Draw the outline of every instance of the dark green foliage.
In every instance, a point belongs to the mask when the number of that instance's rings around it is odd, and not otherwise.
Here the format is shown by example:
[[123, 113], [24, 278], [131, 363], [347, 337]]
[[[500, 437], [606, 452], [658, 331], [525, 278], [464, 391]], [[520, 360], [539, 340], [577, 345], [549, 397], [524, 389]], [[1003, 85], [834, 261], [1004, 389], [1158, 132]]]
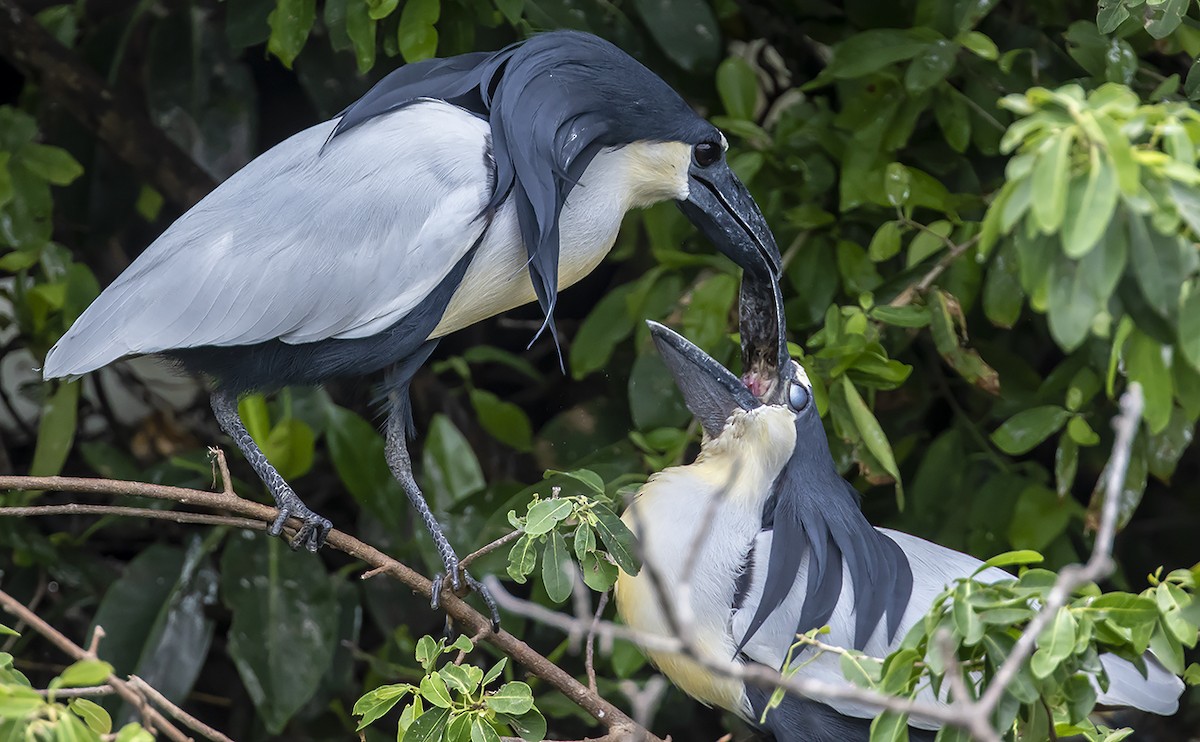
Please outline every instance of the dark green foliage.
[[[1026, 739], [1041, 739], [1049, 724], [1096, 741], [1125, 735], [1085, 720], [1096, 696], [1086, 676], [1099, 646], [1131, 654], [1152, 646], [1172, 669], [1196, 683], [1194, 578], [1198, 459], [1189, 453], [1200, 408], [1200, 114], [1200, 10], [1191, 0], [997, 3], [990, 0], [848, 0], [844, 3], [698, 0], [245, 0], [161, 5], [90, 1], [41, 7], [40, 22], [143, 110], [209, 172], [221, 178], [279, 139], [338, 111], [401, 62], [500, 47], [538, 28], [585, 28], [613, 40], [662, 75], [729, 136], [731, 164], [755, 194], [784, 251], [788, 331], [811, 377], [838, 466], [861, 489], [870, 519], [985, 558], [1013, 549], [1037, 549], [1046, 561], [1006, 586], [955, 585], [891, 658], [845, 657], [846, 677], [902, 695], [945, 664], [930, 642], [939, 626], [950, 632], [962, 662], [990, 678], [1057, 569], [1087, 556], [1112, 436], [1109, 421], [1129, 380], [1141, 382], [1147, 403], [1121, 496], [1113, 593], [1089, 587], [1058, 615], [997, 711], [999, 724]], [[481, 645], [456, 667], [458, 645], [435, 642], [443, 622], [421, 599], [333, 553], [295, 554], [263, 536], [131, 519], [65, 516], [0, 520], [0, 561], [8, 590], [75, 639], [102, 624], [100, 656], [121, 674], [135, 672], [235, 739], [350, 739], [360, 725], [368, 739], [472, 739], [600, 736], [597, 727], [571, 704]], [[462, 556], [518, 527], [524, 534], [471, 568], [542, 604], [567, 606], [577, 567], [586, 588], [600, 592], [639, 566], [631, 535], [618, 518], [625, 500], [650, 473], [689, 460], [699, 436], [648, 339], [643, 319], [666, 321], [724, 363], [736, 365], [736, 274], [669, 204], [630, 216], [609, 260], [559, 301], [567, 375], [547, 341], [525, 348], [541, 318], [524, 309], [451, 336], [414, 385], [419, 479]], [[207, 446], [222, 443], [197, 387], [143, 361], [70, 383], [40, 384], [30, 371], [86, 305], [182, 209], [135, 175], [56, 103], [54, 85], [6, 72], [0, 111], [0, 473], [74, 474], [212, 487]], [[441, 564], [384, 464], [369, 380], [243, 400], [246, 426], [307, 501], [341, 527], [430, 574]], [[136, 717], [114, 701], [61, 703], [29, 695], [22, 671], [45, 689], [62, 663], [26, 632], [0, 655], [0, 738], [31, 713], [58, 720], [60, 734], [91, 739]], [[687, 741], [744, 728], [670, 690], [651, 728]], [[598, 691], [621, 706], [620, 679], [642, 684], [654, 672], [628, 642], [597, 651]], [[583, 661], [555, 631], [510, 617], [505, 627], [581, 678]], [[1196, 722], [1189, 695], [1178, 718], [1161, 723], [1160, 739], [1176, 739]], [[4, 505], [64, 503], [61, 493], [2, 494]], [[230, 460], [239, 493], [264, 495], [243, 461]], [[902, 716], [876, 720], [875, 739], [903, 739]], [[116, 739], [144, 742], [146, 732], [128, 725]], [[1154, 739], [1155, 722], [1135, 719], [1140, 738]]]

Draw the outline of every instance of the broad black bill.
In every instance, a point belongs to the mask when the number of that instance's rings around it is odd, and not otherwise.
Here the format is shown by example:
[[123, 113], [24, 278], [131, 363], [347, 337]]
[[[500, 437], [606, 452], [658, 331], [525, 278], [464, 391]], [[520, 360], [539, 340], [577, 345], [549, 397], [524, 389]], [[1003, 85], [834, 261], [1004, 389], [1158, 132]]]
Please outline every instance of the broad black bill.
[[724, 161], [704, 168], [693, 164], [689, 171], [689, 196], [687, 200], [677, 202], [680, 209], [716, 248], [744, 269], [746, 275], [753, 275], [762, 280], [777, 279], [781, 266], [781, 258], [772, 233], [758, 206], [746, 188]]

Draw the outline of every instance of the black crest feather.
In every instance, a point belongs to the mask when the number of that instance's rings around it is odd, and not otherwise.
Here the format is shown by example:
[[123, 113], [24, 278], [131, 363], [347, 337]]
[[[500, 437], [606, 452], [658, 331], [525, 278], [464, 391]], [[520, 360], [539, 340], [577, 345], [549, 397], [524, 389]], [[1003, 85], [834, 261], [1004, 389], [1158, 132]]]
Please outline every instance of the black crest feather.
[[360, 123], [423, 99], [438, 99], [463, 108], [489, 120], [496, 167], [496, 183], [488, 208], [493, 211], [511, 194], [515, 200], [520, 229], [528, 254], [531, 280], [551, 334], [557, 338], [552, 316], [556, 301], [559, 249], [559, 216], [567, 197], [599, 150], [640, 141], [674, 141], [697, 142], [715, 137], [715, 129], [701, 118], [662, 79], [611, 43], [589, 34], [572, 31], [543, 33], [494, 53], [475, 53], [405, 65], [387, 76], [344, 112], [329, 139], [344, 135]]

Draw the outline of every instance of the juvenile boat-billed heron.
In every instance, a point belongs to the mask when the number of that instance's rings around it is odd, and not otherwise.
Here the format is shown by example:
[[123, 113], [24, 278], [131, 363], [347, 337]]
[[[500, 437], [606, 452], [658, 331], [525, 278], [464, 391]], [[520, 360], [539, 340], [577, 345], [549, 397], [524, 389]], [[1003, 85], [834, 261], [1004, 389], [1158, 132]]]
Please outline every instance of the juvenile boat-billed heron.
[[[774, 353], [759, 346], [744, 351], [749, 371], [741, 380], [685, 338], [652, 321], [651, 335], [704, 433], [701, 451], [693, 464], [665, 469], [645, 483], [623, 517], [640, 542], [644, 567], [635, 578], [621, 572], [616, 591], [617, 607], [626, 625], [650, 635], [675, 636], [664, 603], [684, 600], [678, 586], [687, 573], [695, 651], [711, 663], [755, 662], [781, 670], [797, 634], [829, 625], [825, 642], [883, 658], [896, 649], [911, 627], [923, 618], [938, 595], [960, 577], [992, 582], [1012, 576], [993, 567], [976, 574], [982, 561], [903, 532], [872, 527], [860, 510], [857, 492], [837, 473], [804, 369], [788, 357], [785, 343]], [[732, 711], [781, 742], [845, 742], [868, 739], [870, 724], [878, 709], [851, 701], [802, 699], [790, 695], [759, 724], [771, 692], [713, 672], [693, 659], [649, 650], [650, 657], [675, 684], [700, 701]], [[1174, 714], [1184, 684], [1148, 655], [1146, 678], [1129, 662], [1113, 655], [1100, 655], [1110, 686], [1098, 695], [1100, 704], [1132, 707], [1159, 714]], [[846, 685], [837, 654], [807, 652], [793, 657], [798, 676]], [[933, 741], [937, 722], [910, 717], [910, 739]], [[751, 312], [768, 331], [772, 314]], [[918, 698], [935, 703], [933, 691], [926, 689]], [[748, 336], [743, 306], [742, 341]]]
[[319, 383], [332, 377], [383, 372], [387, 403], [386, 448], [389, 465], [435, 540], [452, 585], [459, 587], [458, 560], [414, 481], [405, 437], [411, 430], [408, 384], [442, 336], [536, 299], [552, 336], [556, 294], [594, 269], [611, 248], [626, 211], [673, 199], [720, 251], [752, 274], [776, 275], [780, 256], [760, 211], [725, 159], [726, 139], [660, 78], [615, 46], [587, 33], [548, 32], [494, 53], [476, 53], [406, 65], [391, 73], [339, 116], [294, 135], [253, 160], [171, 225], [85, 311], [45, 358], [45, 379], [81, 375], [129, 355], [159, 354], [211, 380], [213, 409], [223, 431], [231, 436], [271, 492], [280, 511], [269, 532], [277, 536], [290, 515], [303, 523], [292, 544], [317, 550], [332, 524], [306, 507], [253, 442], [237, 413], [237, 397], [244, 392]]

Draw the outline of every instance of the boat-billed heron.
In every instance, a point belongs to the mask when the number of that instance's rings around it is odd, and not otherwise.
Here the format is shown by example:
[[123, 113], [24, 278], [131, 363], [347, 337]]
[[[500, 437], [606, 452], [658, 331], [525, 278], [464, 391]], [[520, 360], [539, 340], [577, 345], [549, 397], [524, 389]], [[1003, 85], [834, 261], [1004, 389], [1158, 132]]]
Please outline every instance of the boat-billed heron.
[[[688, 610], [674, 610], [674, 616], [691, 615], [695, 650], [712, 665], [755, 662], [782, 670], [797, 634], [828, 625], [827, 643], [883, 657], [895, 650], [913, 625], [924, 618], [936, 597], [959, 577], [989, 582], [1012, 577], [998, 568], [984, 569], [978, 559], [902, 532], [872, 527], [860, 510], [857, 491], [837, 473], [804, 368], [788, 357], [784, 344], [776, 361], [770, 352], [746, 352], [749, 371], [741, 380], [682, 336], [661, 325], [650, 323], [652, 337], [704, 433], [701, 451], [693, 463], [657, 472], [640, 490], [622, 518], [639, 539], [644, 567], [637, 576], [620, 574], [615, 597], [621, 617], [632, 628], [651, 635], [675, 636], [664, 603], [683, 599], [678, 586], [688, 574]], [[748, 685], [683, 656], [647, 650], [652, 660], [681, 689], [704, 703], [732, 711], [781, 742], [845, 742], [867, 739], [876, 708], [845, 700], [810, 700], [789, 696], [759, 723], [771, 691]], [[1132, 707], [1160, 714], [1174, 714], [1184, 684], [1148, 656], [1146, 678], [1130, 662], [1112, 655], [1100, 655], [1110, 686], [1098, 695], [1100, 704]], [[798, 653], [792, 662], [798, 676], [846, 685], [837, 654]], [[911, 717], [910, 739], [933, 740], [937, 722]], [[747, 339], [746, 310], [743, 306], [743, 343]], [[759, 315], [768, 330], [772, 314]], [[918, 697], [937, 702], [928, 689]]]
[[316, 551], [332, 524], [306, 507], [250, 438], [238, 414], [239, 394], [382, 371], [387, 402], [386, 449], [389, 465], [433, 537], [454, 587], [459, 587], [458, 561], [413, 478], [405, 437], [411, 430], [408, 384], [442, 336], [536, 299], [553, 336], [556, 293], [593, 270], [611, 249], [626, 211], [673, 199], [715, 246], [750, 273], [776, 275], [779, 253], [756, 203], [725, 161], [726, 139], [660, 78], [609, 42], [581, 32], [550, 32], [504, 49], [405, 65], [387, 76], [337, 117], [293, 135], [249, 163], [171, 225], [84, 312], [44, 359], [44, 378], [78, 376], [130, 355], [158, 354], [210, 379], [214, 414], [273, 494], [279, 513], [269, 531], [276, 536], [289, 516], [303, 523], [292, 544]]

